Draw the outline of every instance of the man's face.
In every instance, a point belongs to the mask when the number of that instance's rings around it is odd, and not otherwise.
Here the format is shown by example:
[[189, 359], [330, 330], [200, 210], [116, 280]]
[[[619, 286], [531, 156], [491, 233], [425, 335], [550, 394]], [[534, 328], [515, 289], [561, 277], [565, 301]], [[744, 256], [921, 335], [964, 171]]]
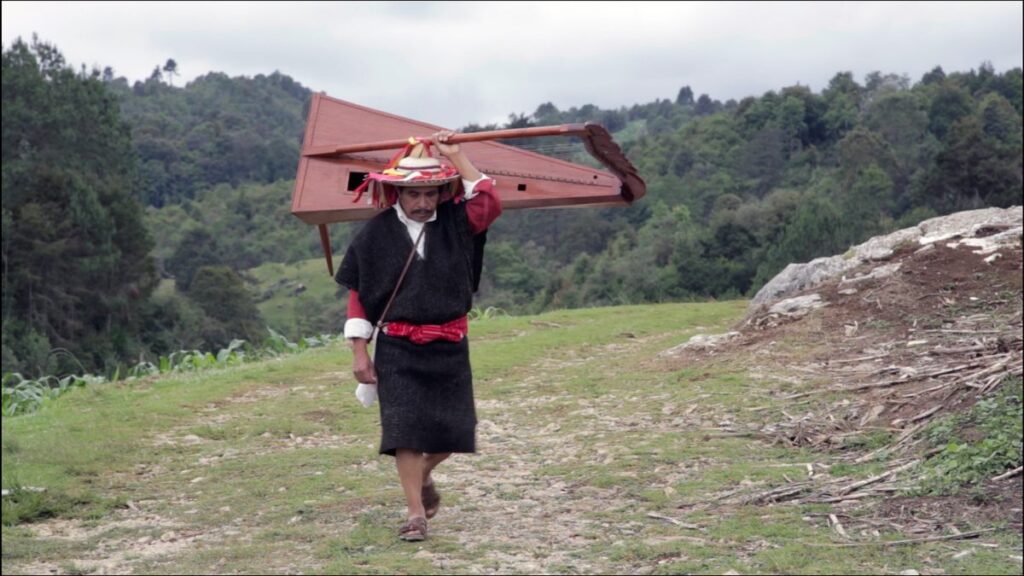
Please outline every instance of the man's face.
[[399, 203], [404, 213], [411, 219], [418, 222], [425, 222], [429, 220], [434, 213], [437, 207], [439, 198], [439, 189], [436, 187], [408, 187], [410, 188], [399, 188]]

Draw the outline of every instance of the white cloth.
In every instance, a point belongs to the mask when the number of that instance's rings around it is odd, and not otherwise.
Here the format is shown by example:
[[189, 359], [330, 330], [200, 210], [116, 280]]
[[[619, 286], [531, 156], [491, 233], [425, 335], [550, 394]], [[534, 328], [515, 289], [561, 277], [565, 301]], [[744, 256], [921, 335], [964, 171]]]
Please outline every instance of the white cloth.
[[344, 327], [344, 335], [346, 339], [357, 338], [369, 340], [373, 332], [373, 326], [368, 320], [360, 318], [348, 318]]
[[[425, 223], [416, 221], [408, 217], [401, 208], [400, 203], [396, 202], [393, 206], [399, 219], [405, 226], [412, 242], [415, 243], [419, 235], [420, 231]], [[464, 200], [467, 201], [476, 196], [475, 188], [478, 183], [489, 178], [482, 174], [479, 179], [472, 181], [463, 178]], [[425, 241], [421, 241], [417, 248], [417, 252], [420, 258], [425, 258]], [[426, 222], [431, 222], [436, 220], [437, 215], [436, 210]]]
[[373, 405], [373, 404], [377, 398], [377, 386], [373, 384], [369, 384], [359, 383], [355, 391], [356, 398], [367, 408]]

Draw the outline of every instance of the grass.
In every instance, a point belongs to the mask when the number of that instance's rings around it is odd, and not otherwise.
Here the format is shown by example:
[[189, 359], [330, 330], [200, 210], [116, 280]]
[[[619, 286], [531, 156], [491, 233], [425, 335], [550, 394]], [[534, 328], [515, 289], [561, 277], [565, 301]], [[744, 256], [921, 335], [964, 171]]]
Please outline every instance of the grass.
[[[931, 445], [940, 451], [924, 463], [928, 476], [921, 489], [925, 494], [955, 494], [963, 488], [981, 484], [986, 480], [1022, 464], [1022, 435], [1024, 431], [1024, 411], [1022, 407], [1024, 388], [1020, 377], [1006, 379], [994, 395], [980, 400], [965, 413], [944, 417], [929, 425], [925, 434]], [[968, 429], [981, 437], [976, 439], [966, 438]]]
[[[807, 545], [832, 543], [833, 533], [820, 519], [824, 506], [701, 507], [714, 495], [739, 488], [779, 486], [816, 455], [747, 438], [709, 436], [706, 430], [727, 421], [741, 425], [783, 407], [767, 388], [781, 385], [751, 378], [742, 363], [712, 359], [684, 366], [658, 360], [655, 355], [697, 333], [723, 333], [745, 312], [744, 301], [560, 311], [533, 317], [496, 317], [471, 323], [470, 334], [481, 443], [478, 455], [453, 458], [439, 479], [446, 500], [426, 544], [401, 544], [393, 534], [402, 516], [400, 491], [392, 459], [376, 455], [379, 413], [361, 408], [353, 394], [349, 352], [340, 344], [249, 365], [75, 390], [33, 414], [3, 420], [3, 484], [17, 495], [3, 500], [3, 573], [46, 567], [76, 573], [108, 572], [110, 564], [136, 572], [503, 573], [567, 572], [744, 573], [884, 572], [939, 567], [950, 573], [1020, 573], [1005, 552], [1020, 549], [1020, 534], [996, 533], [1001, 555], [984, 549], [952, 564], [947, 550], [970, 546], [960, 543], [854, 550]], [[646, 516], [651, 511], [703, 527], [692, 532]], [[75, 538], [48, 535], [61, 526], [78, 532]], [[843, 470], [863, 477], [873, 470], [868, 466]], [[18, 487], [46, 487], [45, 493]]]
[[[304, 333], [298, 322], [313, 311], [323, 314], [334, 313], [341, 320], [344, 315], [344, 305], [337, 296], [338, 285], [328, 272], [324, 258], [314, 258], [289, 264], [277, 263], [267, 263], [248, 270], [247, 274], [257, 281], [253, 291], [257, 296], [257, 306], [264, 320], [269, 326], [293, 339], [297, 338]], [[302, 292], [297, 291], [299, 284], [305, 288]], [[335, 265], [340, 264], [340, 259], [336, 258]]]

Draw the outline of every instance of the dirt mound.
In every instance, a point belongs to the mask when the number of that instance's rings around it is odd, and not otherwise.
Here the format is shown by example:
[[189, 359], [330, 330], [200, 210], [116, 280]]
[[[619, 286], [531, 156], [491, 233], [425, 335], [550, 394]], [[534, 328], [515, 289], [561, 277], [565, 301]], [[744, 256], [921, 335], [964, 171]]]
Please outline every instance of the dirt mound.
[[780, 424], [778, 433], [792, 444], [830, 447], [843, 446], [845, 438], [862, 434], [867, 426], [896, 433], [900, 449], [917, 443], [915, 436], [935, 415], [963, 410], [999, 385], [1007, 375], [1022, 375], [1022, 251], [1018, 240], [1017, 246], [1005, 245], [995, 252], [980, 254], [972, 245], [954, 242], [904, 246], [883, 261], [866, 262], [844, 274], [786, 300], [815, 301], [815, 306], [788, 312], [777, 305], [750, 315], [740, 326], [740, 344], [757, 349], [779, 342], [802, 343], [811, 351], [810, 360], [793, 367], [827, 383], [816, 392], [855, 391], [855, 399], [846, 398], [819, 418]]
[[[847, 478], [812, 478], [747, 498], [747, 502], [772, 503], [783, 502], [859, 503], [878, 508], [879, 504], [866, 496], [883, 496], [883, 502], [936, 504], [927, 509], [937, 512], [962, 508], [981, 520], [1000, 513], [1019, 525], [1021, 510], [1018, 469], [996, 481], [986, 482], [989, 501], [974, 505], [967, 496], [892, 499], [893, 494], [909, 488], [921, 478], [914, 467], [935, 453], [922, 434], [936, 417], [967, 410], [1011, 376], [1022, 376], [1022, 255], [1020, 225], [1013, 223], [981, 224], [954, 214], [950, 220], [957, 228], [930, 226], [911, 234], [905, 230], [864, 244], [872, 256], [837, 266], [836, 257], [803, 270], [805, 286], [751, 306], [751, 313], [725, 337], [695, 336], [695, 343], [680, 345], [664, 353], [682, 366], [712, 354], [746, 365], [782, 384], [770, 393], [786, 401], [787, 408], [769, 416], [751, 434], [776, 443], [828, 452], [831, 460], [856, 465], [878, 460], [887, 463], [885, 471], [863, 482]], [[892, 504], [877, 511], [888, 522], [901, 523], [899, 506]], [[782, 274], [791, 287], [800, 270], [792, 267]], [[960, 430], [961, 436], [968, 440], [972, 430]], [[949, 506], [948, 500], [957, 500], [962, 506]]]

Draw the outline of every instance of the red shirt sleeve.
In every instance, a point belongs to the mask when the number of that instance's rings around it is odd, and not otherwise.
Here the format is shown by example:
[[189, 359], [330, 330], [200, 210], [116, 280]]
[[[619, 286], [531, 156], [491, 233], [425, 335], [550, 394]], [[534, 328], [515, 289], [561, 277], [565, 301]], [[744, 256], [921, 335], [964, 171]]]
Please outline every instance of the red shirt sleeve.
[[494, 179], [486, 179], [476, 184], [475, 189], [476, 195], [465, 203], [471, 231], [475, 235], [484, 231], [495, 221], [502, 212], [501, 200], [494, 188]]
[[350, 290], [347, 311], [347, 318], [350, 319], [357, 318], [365, 320], [366, 316], [365, 310], [360, 302], [358, 292], [355, 290]]

